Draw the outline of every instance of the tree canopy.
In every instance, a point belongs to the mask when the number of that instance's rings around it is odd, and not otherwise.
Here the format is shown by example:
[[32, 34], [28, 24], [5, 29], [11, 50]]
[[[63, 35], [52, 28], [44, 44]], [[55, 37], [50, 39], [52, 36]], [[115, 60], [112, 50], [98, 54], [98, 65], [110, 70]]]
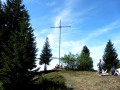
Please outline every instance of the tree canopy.
[[42, 53], [40, 55], [40, 65], [45, 64], [44, 70], [46, 71], [47, 70], [47, 66], [45, 65], [49, 65], [49, 64], [52, 59], [51, 60], [52, 54], [50, 46], [48, 39], [48, 38], [47, 36], [45, 43], [43, 47]]
[[[2, 62], [1, 69], [2, 69], [3, 77], [3, 84], [7, 90], [11, 89], [12, 90], [19, 88], [26, 87], [26, 84], [31, 80], [30, 77], [29, 69], [33, 69], [35, 66], [36, 50], [37, 52], [35, 38], [33, 32], [34, 31], [31, 26], [29, 22], [30, 21], [28, 13], [26, 9], [25, 10], [25, 5], [22, 4], [22, 0], [7, 0], [7, 2], [3, 4], [1, 2], [0, 5], [0, 16], [4, 18], [0, 18], [1, 19], [0, 22], [1, 26], [0, 24], [0, 62]], [[2, 6], [4, 7], [1, 7]]]
[[84, 71], [87, 70], [92, 70], [93, 68], [93, 62], [91, 57], [90, 56], [90, 52], [86, 45], [85, 45], [82, 50], [81, 54], [77, 54], [75, 55], [70, 52], [69, 53], [67, 56], [65, 53], [64, 57], [61, 58], [62, 61], [67, 64], [67, 68], [71, 69], [84, 70]]
[[118, 54], [117, 54], [113, 44], [111, 41], [112, 40], [109, 40], [106, 45], [104, 52], [103, 59], [104, 63], [103, 68], [107, 69], [109, 71], [113, 66], [117, 67], [118, 61], [118, 57], [117, 59]]
[[92, 70], [93, 68], [93, 62], [91, 57], [90, 56], [90, 52], [88, 48], [86, 47], [88, 46], [84, 46], [82, 51], [80, 55], [78, 55], [77, 60], [77, 68], [80, 70]]
[[63, 55], [65, 56], [61, 58], [62, 61], [67, 64], [67, 67], [71, 69], [75, 69], [76, 65], [76, 59], [75, 55], [70, 52], [69, 52], [68, 56], [67, 54]]

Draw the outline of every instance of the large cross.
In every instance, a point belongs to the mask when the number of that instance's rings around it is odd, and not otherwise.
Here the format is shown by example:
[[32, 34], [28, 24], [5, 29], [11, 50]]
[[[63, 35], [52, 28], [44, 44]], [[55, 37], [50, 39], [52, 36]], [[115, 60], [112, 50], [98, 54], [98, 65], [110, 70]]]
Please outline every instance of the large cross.
[[72, 26], [61, 26], [61, 19], [60, 21], [60, 26], [56, 27], [50, 27], [53, 28], [60, 28], [59, 39], [59, 66], [60, 64], [60, 51], [61, 39], [61, 28], [70, 27]]

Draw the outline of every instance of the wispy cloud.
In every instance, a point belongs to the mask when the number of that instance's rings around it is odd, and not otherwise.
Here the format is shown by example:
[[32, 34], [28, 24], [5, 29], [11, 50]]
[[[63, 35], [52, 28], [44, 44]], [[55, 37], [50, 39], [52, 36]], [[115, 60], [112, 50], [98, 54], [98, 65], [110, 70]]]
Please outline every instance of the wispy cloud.
[[49, 2], [45, 4], [48, 6], [55, 6], [56, 4], [56, 2]]
[[0, 0], [3, 2], [1, 3], [6, 3], [6, 0]]
[[[62, 21], [63, 25], [65, 24], [67, 25], [71, 23], [72, 21], [73, 23], [73, 19], [77, 18], [76, 22], [77, 21], [79, 21], [78, 18], [79, 17], [81, 22], [84, 20], [80, 17], [85, 14], [87, 14], [91, 9], [92, 11], [93, 7], [86, 9], [81, 12], [74, 12], [74, 9], [73, 11], [75, 4], [80, 0], [74, 1], [76, 0], [69, 0], [67, 4], [66, 2], [63, 7], [59, 8], [60, 12], [55, 16], [53, 17], [56, 17], [52, 20], [54, 20], [54, 26], [57, 27], [58, 27], [60, 23], [60, 18]], [[62, 46], [60, 47], [64, 48], [60, 51], [64, 54], [66, 51], [63, 50], [68, 47], [69, 49], [70, 47], [69, 51], [71, 51], [75, 53], [77, 53], [78, 49], [81, 50], [83, 45], [85, 44], [83, 40], [79, 40], [81, 41], [62, 41]], [[51, 42], [52, 42], [52, 46], [55, 47], [57, 44], [58, 46], [59, 40], [59, 30], [58, 28], [56, 29], [57, 28], [53, 29], [53, 33], [52, 31], [48, 36], [49, 37]], [[64, 1], [67, 2], [67, 1], [68, 0]]]
[[1, 0], [2, 2], [6, 2], [6, 0]]
[[31, 3], [33, 4], [34, 3], [38, 5], [42, 5], [42, 3], [38, 0], [23, 0], [23, 1], [25, 4], [28, 3], [26, 4]]
[[[70, 25], [71, 23], [72, 28], [69, 29], [72, 29], [71, 32], [67, 32], [67, 30], [62, 30], [62, 35], [65, 37], [61, 37], [61, 56], [68, 53], [69, 51], [73, 53], [73, 54], [80, 53], [83, 47], [88, 41], [93, 40], [93, 39], [103, 35], [114, 30], [115, 30], [120, 27], [120, 22], [119, 20], [109, 23], [111, 24], [106, 24], [96, 29], [90, 31], [92, 32], [87, 32], [87, 30], [85, 31], [81, 30], [80, 24], [84, 24], [86, 20], [87, 22], [88, 17], [91, 18], [91, 16], [90, 12], [97, 8], [95, 7], [97, 6], [89, 6], [84, 8], [80, 8], [80, 10], [75, 10], [76, 8], [76, 3], [80, 2], [79, 3], [79, 7], [82, 4], [83, 0], [64, 0], [62, 7], [59, 7], [59, 6], [51, 10], [52, 11], [53, 11], [50, 16], [52, 22], [55, 27], [59, 26], [60, 22], [60, 18], [62, 21], [62, 25]], [[59, 29], [50, 29], [52, 30], [48, 33], [49, 30], [45, 28], [41, 30], [40, 29], [39, 35], [43, 35], [42, 34], [47, 36], [49, 39], [52, 50], [53, 56], [58, 57], [59, 51]], [[96, 65], [99, 59], [102, 58], [102, 57], [106, 43], [104, 42], [102, 42], [102, 44], [95, 46], [96, 45], [92, 46], [88, 45], [88, 49], [89, 47], [91, 54], [92, 59], [93, 57], [94, 63], [95, 68], [97, 68], [97, 66]], [[39, 50], [41, 50], [45, 40], [46, 39], [41, 36], [39, 36], [37, 39]], [[58, 3], [53, 2], [49, 2], [45, 4], [48, 6], [53, 6], [57, 4]], [[118, 49], [119, 47], [120, 41], [118, 40], [117, 40], [113, 42]], [[84, 39], [80, 38], [79, 39], [79, 35], [82, 33], [85, 36]], [[74, 37], [77, 33], [78, 37]], [[71, 35], [73, 35], [73, 38], [72, 40]], [[95, 15], [95, 11], [93, 14]], [[76, 27], [72, 26], [75, 25]], [[70, 38], [69, 39], [69, 40], [66, 39]], [[55, 15], [52, 15], [53, 14]]]
[[90, 51], [90, 55], [92, 58], [93, 59], [94, 69], [97, 69], [97, 64], [99, 61], [99, 59], [102, 59], [102, 55], [103, 56], [106, 43], [103, 43], [103, 45], [100, 45], [92, 47], [88, 47]]
[[35, 0], [23, 0], [23, 2], [28, 3], [30, 3], [34, 1]]
[[117, 19], [117, 21], [115, 21], [108, 25], [103, 28], [97, 29], [92, 32], [93, 33], [88, 34], [87, 38], [84, 39], [84, 41], [87, 41], [95, 37], [99, 36], [108, 32], [115, 29], [120, 27], [120, 23]]

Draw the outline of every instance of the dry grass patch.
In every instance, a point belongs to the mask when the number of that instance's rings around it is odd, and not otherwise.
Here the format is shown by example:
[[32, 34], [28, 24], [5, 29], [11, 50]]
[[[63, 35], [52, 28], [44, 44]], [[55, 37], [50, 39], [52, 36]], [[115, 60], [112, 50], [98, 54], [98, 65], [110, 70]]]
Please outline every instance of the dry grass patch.
[[120, 90], [120, 77], [114, 76], [99, 76], [95, 73], [97, 72], [87, 71], [62, 71], [60, 74], [64, 76], [66, 80], [66, 85], [71, 88], [74, 88], [76, 90], [83, 90], [81, 89], [88, 90]]

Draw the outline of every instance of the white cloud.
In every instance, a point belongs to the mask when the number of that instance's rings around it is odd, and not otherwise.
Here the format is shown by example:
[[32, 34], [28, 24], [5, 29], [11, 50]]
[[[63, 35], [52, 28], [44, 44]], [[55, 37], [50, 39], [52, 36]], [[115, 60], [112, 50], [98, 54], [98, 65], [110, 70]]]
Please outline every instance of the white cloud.
[[120, 58], [120, 39], [112, 41], [116, 50], [117, 54], [119, 54], [118, 57], [119, 60]]
[[42, 5], [42, 3], [38, 0], [23, 0], [24, 3], [32, 3], [30, 4], [34, 3], [38, 5]]
[[40, 56], [41, 51], [43, 48], [43, 46], [45, 42], [45, 38], [40, 38], [38, 37], [36, 38], [37, 46], [36, 46], [38, 50], [37, 53], [37, 58], [41, 57]]
[[112, 42], [117, 46], [119, 46], [120, 44], [120, 40], [116, 40]]
[[60, 19], [64, 22], [68, 21], [70, 16], [69, 16], [71, 12], [70, 9], [63, 9], [65, 10], [61, 11], [62, 12], [58, 14], [55, 18], [54, 25], [55, 27], [59, 26], [60, 22]]
[[48, 6], [55, 6], [56, 4], [56, 2], [49, 2], [45, 4]]
[[54, 35], [50, 34], [48, 36], [50, 43], [51, 47], [55, 47], [55, 46], [59, 44], [56, 42], [58, 38], [58, 35]]
[[2, 4], [6, 3], [8, 1], [4, 0], [1, 0]]
[[23, 2], [28, 3], [30, 3], [34, 1], [35, 0], [23, 0]]
[[114, 21], [116, 22], [112, 22], [112, 23], [108, 25], [103, 28], [97, 29], [93, 31], [93, 32], [89, 34], [87, 38], [84, 39], [84, 41], [87, 41], [98, 36], [110, 31], [115, 29], [119, 27], [120, 27], [119, 23], [120, 24], [118, 21]]
[[[85, 10], [84, 12], [80, 13], [75, 13], [74, 15], [74, 12], [72, 10], [74, 6], [75, 3], [77, 3], [73, 0], [70, 0], [69, 3], [65, 3], [67, 4], [63, 7], [61, 8], [63, 9], [59, 8], [60, 11], [61, 9], [61, 12], [57, 14], [53, 20], [54, 20], [54, 25], [55, 27], [59, 27], [60, 23], [60, 18], [62, 21], [62, 23], [65, 22], [63, 23], [67, 22], [69, 24], [68, 22], [73, 21], [73, 17], [74, 18], [85, 14], [90, 10], [92, 9]], [[65, 56], [63, 55], [69, 52], [72, 52], [73, 54], [80, 53], [82, 49], [85, 44], [83, 40], [79, 40], [81, 41], [61, 41], [61, 56]], [[50, 44], [52, 48], [53, 53], [55, 57], [58, 57], [59, 51], [59, 28], [54, 28], [52, 32], [49, 33], [51, 34], [48, 34], [49, 39], [51, 44]], [[79, 20], [82, 21], [82, 19]]]
[[[82, 40], [75, 41], [71, 40], [72, 41], [66, 41], [65, 36], [63, 41], [63, 37], [62, 36], [61, 47], [61, 56], [65, 56], [63, 55], [69, 53], [69, 51], [73, 53], [73, 54], [80, 53], [84, 45], [86, 45], [87, 41], [91, 40], [96, 37], [106, 33], [119, 27], [120, 27], [120, 25], [119, 21], [116, 21], [108, 25], [103, 27], [104, 28], [99, 28], [88, 34], [86, 38]], [[52, 18], [54, 21], [54, 26], [57, 27], [58, 27], [60, 23], [60, 18], [62, 21], [62, 25], [67, 24], [65, 23], [70, 24], [72, 20], [72, 23], [78, 21], [78, 17], [80, 18], [80, 22], [82, 22], [84, 20], [82, 16], [86, 15], [84, 14], [89, 14], [87, 13], [95, 8], [93, 7], [88, 7], [88, 9], [84, 9], [80, 12], [74, 12], [73, 9], [75, 3], [74, 1], [76, 0], [70, 0], [70, 2], [66, 4], [66, 5], [61, 8], [58, 8], [59, 13]], [[55, 28], [57, 29], [52, 29], [48, 35], [47, 35], [49, 39], [52, 50], [53, 55], [56, 57], [58, 57], [59, 51], [59, 28]], [[102, 45], [90, 47], [87, 48], [89, 48], [91, 53], [91, 57], [93, 58], [94, 62], [94, 68], [97, 69], [97, 63], [100, 58], [102, 59], [103, 54], [106, 43], [105, 43]], [[37, 48], [38, 46], [40, 51], [42, 47], [44, 43], [45, 39], [45, 38], [40, 39], [41, 37], [38, 39], [37, 38], [39, 45], [38, 43]], [[120, 41], [118, 40], [114, 43], [117, 48], [119, 44], [120, 46]], [[47, 32], [46, 31], [48, 30], [44, 29], [39, 33], [43, 34]], [[56, 65], [51, 64], [50, 67], [54, 67]], [[76, 32], [74, 29], [72, 32]], [[50, 4], [49, 2], [48, 7]], [[69, 34], [69, 33], [70, 32], [66, 33]], [[59, 63], [57, 62], [56, 62], [57, 64]], [[52, 7], [52, 2], [51, 5]], [[77, 20], [76, 18], [77, 16]], [[40, 45], [41, 47], [39, 47]], [[54, 3], [53, 4], [54, 6]]]
[[[54, 59], [49, 63], [51, 64], [47, 65], [47, 70], [51, 70], [51, 69], [55, 68], [56, 64], [60, 63], [59, 62], [59, 60], [58, 59]], [[40, 71], [43, 71], [44, 69], [44, 64], [42, 65], [39, 64], [39, 59], [38, 61], [37, 59], [36, 64], [37, 67], [32, 70], [34, 70], [40, 67]]]
[[1, 0], [2, 2], [6, 2], [6, 0]]
[[42, 35], [49, 34], [51, 32], [47, 32], [51, 30], [49, 29], [41, 29], [43, 30], [38, 30], [34, 32], [36, 36], [36, 37], [40, 37]]
[[104, 51], [106, 43], [105, 44], [98, 46], [89, 47], [90, 53], [91, 58], [92, 56], [94, 69], [97, 69], [97, 64], [99, 61], [99, 59], [103, 59], [102, 58]]

